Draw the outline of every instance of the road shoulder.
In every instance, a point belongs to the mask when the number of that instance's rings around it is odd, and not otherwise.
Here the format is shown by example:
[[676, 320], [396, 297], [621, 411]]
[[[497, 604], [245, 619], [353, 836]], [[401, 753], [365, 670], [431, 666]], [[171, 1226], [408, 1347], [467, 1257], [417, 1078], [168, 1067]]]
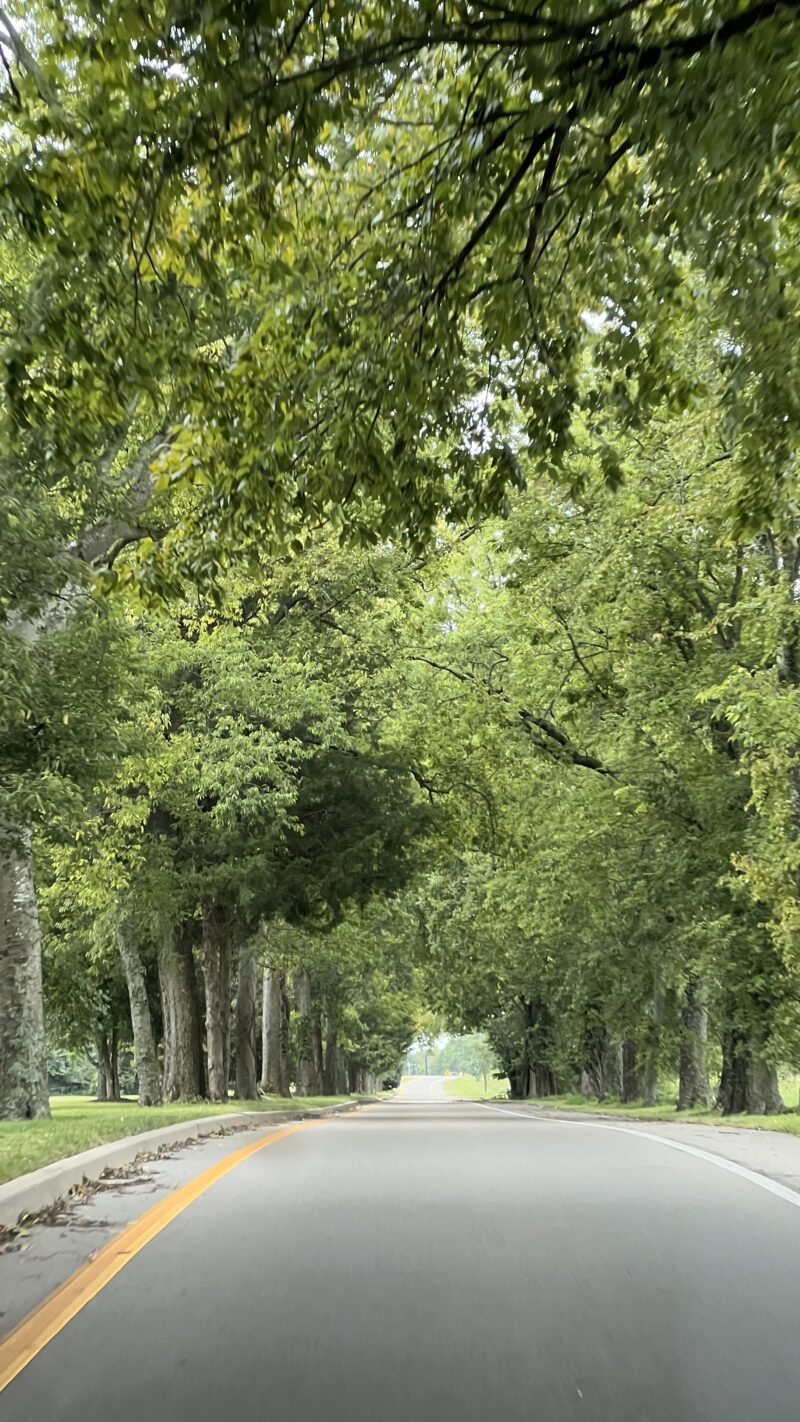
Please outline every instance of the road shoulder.
[[636, 1119], [573, 1111], [550, 1111], [537, 1105], [514, 1101], [506, 1103], [484, 1102], [486, 1109], [503, 1109], [542, 1120], [556, 1120], [572, 1124], [601, 1125], [651, 1137], [660, 1137], [694, 1147], [763, 1175], [800, 1194], [800, 1138], [776, 1131], [743, 1129], [659, 1120], [644, 1122]]
[[[230, 1116], [223, 1117], [216, 1134], [209, 1134], [214, 1118], [202, 1118], [203, 1134], [187, 1129], [196, 1123], [185, 1122], [147, 1134], [159, 1138], [167, 1128], [173, 1132], [171, 1142], [149, 1140], [140, 1135], [110, 1144], [124, 1147], [121, 1162], [96, 1170], [96, 1178], [79, 1184], [70, 1196], [55, 1202], [28, 1225], [5, 1232], [0, 1243], [0, 1339], [4, 1336], [119, 1232], [175, 1190], [238, 1151], [248, 1142], [262, 1139], [286, 1128], [287, 1121], [313, 1120], [357, 1110], [364, 1102], [303, 1112], [240, 1113], [249, 1118], [233, 1128]], [[111, 1145], [98, 1151], [110, 1152]]]

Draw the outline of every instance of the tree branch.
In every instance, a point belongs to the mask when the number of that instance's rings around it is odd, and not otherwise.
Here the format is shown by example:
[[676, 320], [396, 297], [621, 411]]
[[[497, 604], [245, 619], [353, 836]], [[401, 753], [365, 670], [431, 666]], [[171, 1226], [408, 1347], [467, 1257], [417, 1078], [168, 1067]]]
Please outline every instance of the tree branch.
[[550, 125], [534, 135], [530, 142], [522, 160], [486, 215], [475, 228], [454, 259], [446, 269], [434, 288], [433, 295], [440, 300], [449, 282], [458, 275], [471, 254], [480, 243], [503, 212], [545, 145], [555, 132], [555, 125]]
[[462, 683], [475, 685], [484, 691], [486, 695], [499, 699], [511, 710], [527, 732], [533, 735], [534, 727], [542, 736], [533, 736], [534, 743], [554, 760], [569, 763], [581, 768], [585, 768], [607, 777], [616, 778], [616, 772], [597, 758], [576, 748], [567, 734], [546, 717], [537, 716], [525, 708], [515, 706], [506, 693], [485, 683], [472, 674], [465, 673], [420, 654], [409, 657], [411, 661], [422, 663], [448, 674]]

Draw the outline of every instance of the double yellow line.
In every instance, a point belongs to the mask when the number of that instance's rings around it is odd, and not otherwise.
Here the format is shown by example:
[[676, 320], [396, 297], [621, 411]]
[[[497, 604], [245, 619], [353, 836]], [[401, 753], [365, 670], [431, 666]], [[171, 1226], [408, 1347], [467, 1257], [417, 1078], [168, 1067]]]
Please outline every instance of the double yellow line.
[[324, 1118], [296, 1123], [251, 1143], [223, 1159], [158, 1203], [108, 1243], [13, 1330], [0, 1344], [0, 1393], [4, 1390], [64, 1327], [155, 1237], [190, 1205], [221, 1179], [250, 1157], [290, 1135], [324, 1123]]

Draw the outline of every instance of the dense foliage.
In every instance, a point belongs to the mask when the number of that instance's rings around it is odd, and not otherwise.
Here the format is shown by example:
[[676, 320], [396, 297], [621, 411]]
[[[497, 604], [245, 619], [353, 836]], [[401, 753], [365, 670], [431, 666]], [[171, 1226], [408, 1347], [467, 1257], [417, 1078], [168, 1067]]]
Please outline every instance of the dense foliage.
[[0, 300], [6, 392], [0, 463], [0, 1115], [47, 1113], [46, 1048], [92, 1053], [103, 1095], [119, 1090], [119, 1051], [133, 1047], [142, 1102], [206, 1094], [363, 1089], [396, 1072], [411, 1039], [446, 1028], [486, 1035], [515, 1093], [546, 1095], [562, 1086], [652, 1100], [661, 1074], [679, 1074], [682, 1107], [717, 1099], [722, 1110], [778, 1110], [777, 1067], [800, 1062], [800, 709], [797, 312], [798, 19], [793, 4], [736, 0], [488, 6], [459, 2], [319, 6], [66, 1], [0, 15], [2, 70]]

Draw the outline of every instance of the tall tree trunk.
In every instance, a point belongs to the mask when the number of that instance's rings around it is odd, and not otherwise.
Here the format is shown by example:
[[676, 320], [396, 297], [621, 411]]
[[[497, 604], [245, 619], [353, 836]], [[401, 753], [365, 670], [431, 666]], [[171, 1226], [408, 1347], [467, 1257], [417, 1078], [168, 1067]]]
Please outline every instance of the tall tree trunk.
[[543, 998], [536, 996], [531, 999], [520, 999], [517, 1004], [523, 1022], [524, 1059], [518, 1082], [519, 1091], [526, 1096], [538, 1098], [558, 1094], [559, 1084], [550, 1064], [550, 1053], [553, 1045], [552, 1014]]
[[204, 1021], [204, 1008], [205, 1004], [204, 985], [201, 981], [201, 976], [196, 969], [194, 954], [192, 952], [187, 958], [193, 989], [193, 1016], [195, 1024], [195, 1033], [198, 1064], [199, 1095], [201, 1099], [208, 1098], [207, 1049], [205, 1040]]
[[22, 1119], [45, 1118], [50, 1116], [42, 989], [41, 938], [32, 869], [31, 835], [27, 832], [0, 826], [0, 1119]]
[[758, 1115], [781, 1114], [786, 1109], [780, 1093], [776, 1069], [757, 1058], [751, 1057], [749, 1065], [748, 1082], [748, 1100], [747, 1109], [749, 1113]]
[[97, 1039], [96, 1046], [98, 1062], [98, 1079], [96, 1099], [101, 1102], [112, 1102], [121, 1100], [119, 1077], [119, 1028], [115, 1022], [110, 1034], [100, 1033]]
[[206, 905], [203, 909], [202, 940], [202, 954], [206, 1007], [206, 1033], [208, 1060], [208, 1093], [211, 1100], [226, 1101], [228, 1096], [230, 1040], [231, 990], [231, 927], [228, 915], [218, 905]]
[[657, 979], [654, 984], [651, 1015], [646, 1032], [644, 1055], [642, 1067], [642, 1101], [645, 1106], [655, 1106], [658, 1102], [658, 1074], [660, 1062], [662, 1029], [665, 1009], [665, 995]]
[[642, 1088], [642, 1101], [644, 1106], [654, 1106], [658, 1104], [658, 1086], [657, 1053], [648, 1053], [644, 1066]]
[[[658, 1100], [658, 1049], [654, 1039], [659, 1029], [652, 1025], [644, 1049], [634, 1040], [628, 1039], [621, 1044], [621, 1084], [620, 1099], [625, 1104], [640, 1102], [646, 1106], [655, 1106]], [[612, 1093], [606, 1076], [607, 1094]], [[615, 1067], [613, 1074], [618, 1075]]]
[[[531, 1073], [533, 1094], [538, 1098], [545, 1098], [558, 1095], [560, 1090], [560, 1085], [555, 1074], [548, 1066], [540, 1064], [534, 1064]], [[487, 1073], [483, 1072], [484, 1092], [487, 1088]]]
[[319, 1089], [319, 1094], [323, 1094], [324, 1086], [324, 1056], [321, 1017], [319, 1009], [315, 1009], [312, 1013], [312, 1055], [315, 1076]]
[[779, 1091], [776, 1070], [765, 1063], [743, 1036], [733, 1028], [727, 1028], [723, 1040], [723, 1065], [717, 1100], [718, 1109], [725, 1115], [741, 1113], [760, 1115], [781, 1113], [785, 1108]]
[[191, 925], [187, 923], [167, 930], [159, 943], [158, 962], [164, 1030], [164, 1064], [163, 1087], [164, 1098], [169, 1101], [198, 1099], [202, 1094], [201, 1077], [201, 1039]]
[[108, 1038], [105, 1033], [100, 1032], [97, 1038], [96, 1045], [98, 1069], [98, 1076], [96, 1098], [97, 1102], [107, 1102], [113, 1098], [111, 1055]]
[[587, 1099], [601, 1100], [604, 1093], [603, 1068], [603, 1055], [606, 1038], [605, 1030], [590, 1008], [585, 1015], [583, 1037], [583, 1046], [580, 1083], [580, 1093]]
[[531, 1075], [529, 1063], [525, 1061], [520, 1063], [516, 1062], [511, 1065], [508, 1070], [510, 1097], [518, 1100], [527, 1099], [531, 1094]]
[[693, 974], [687, 979], [681, 1013], [682, 1034], [680, 1047], [678, 1111], [688, 1110], [698, 1106], [710, 1107], [712, 1098], [706, 1062], [706, 1052], [708, 1017], [701, 984]]
[[172, 928], [163, 935], [158, 950], [158, 968], [162, 1023], [163, 1041], [162, 1094], [164, 1101], [173, 1101], [178, 1099], [179, 1095], [176, 1079], [176, 1053], [175, 1049], [176, 1029], [176, 1006], [174, 951], [172, 939]]
[[118, 1024], [114, 1023], [111, 1034], [110, 1043], [110, 1099], [118, 1102], [121, 1098], [119, 1071], [119, 1029]]
[[323, 1077], [323, 1091], [325, 1095], [334, 1095], [339, 1094], [339, 1065], [338, 1034], [335, 1028], [329, 1025], [327, 1030], [325, 1047]]
[[622, 1089], [622, 1051], [621, 1044], [614, 1042], [608, 1037], [603, 1055], [603, 1091], [604, 1095], [619, 1097]]
[[124, 922], [118, 926], [117, 939], [129, 996], [136, 1068], [139, 1082], [139, 1103], [143, 1106], [158, 1105], [162, 1099], [161, 1081], [147, 993], [145, 972], [140, 953], [130, 926]]
[[588, 1099], [601, 1100], [610, 1095], [619, 1096], [622, 1091], [622, 1047], [613, 1043], [596, 1009], [590, 1007], [585, 1016], [583, 1051], [584, 1058], [581, 1073], [580, 1091]]
[[296, 1053], [296, 1090], [298, 1096], [312, 1096], [321, 1094], [321, 1083], [315, 1058], [315, 1027], [312, 1001], [310, 976], [307, 970], [300, 968], [295, 971], [294, 978], [295, 1001], [299, 1017]]
[[239, 973], [236, 1012], [236, 1096], [243, 1100], [256, 1100], [258, 1093], [258, 1085], [256, 1068], [257, 964], [254, 950], [250, 942], [241, 947], [239, 962]]
[[625, 1105], [642, 1099], [643, 1093], [643, 1084], [641, 1066], [639, 1058], [638, 1045], [633, 1039], [626, 1039], [622, 1045], [622, 1085], [621, 1100]]
[[723, 1056], [721, 1076], [717, 1094], [717, 1107], [724, 1114], [742, 1113], [746, 1108], [747, 1088], [747, 1064], [745, 1054], [740, 1048], [741, 1039], [733, 1029], [726, 1029], [723, 1038]]
[[268, 964], [264, 967], [262, 1005], [262, 1063], [261, 1090], [268, 1095], [289, 1096], [288, 1019], [284, 974], [278, 969]]

